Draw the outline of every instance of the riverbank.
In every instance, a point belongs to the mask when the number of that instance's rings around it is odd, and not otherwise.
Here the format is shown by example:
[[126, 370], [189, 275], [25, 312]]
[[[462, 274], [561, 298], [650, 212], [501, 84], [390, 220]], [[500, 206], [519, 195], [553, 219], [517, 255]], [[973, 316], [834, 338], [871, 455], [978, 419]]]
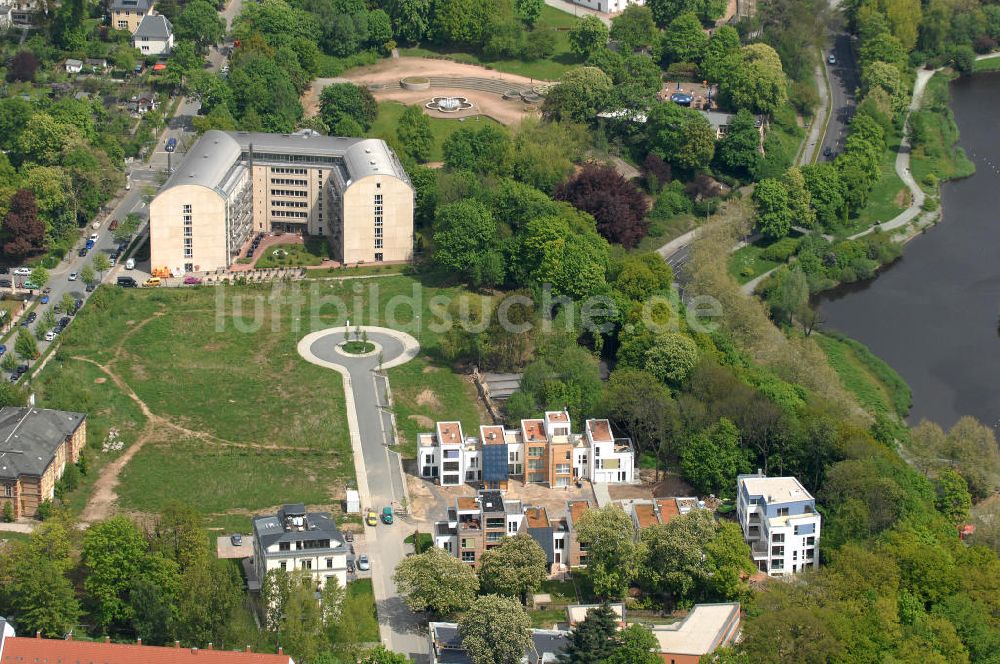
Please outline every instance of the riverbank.
[[1000, 266], [995, 259], [995, 248], [1000, 241], [1000, 226], [996, 222], [995, 193], [1000, 182], [1000, 139], [995, 130], [996, 107], [1000, 106], [1000, 74], [986, 74], [959, 78], [941, 77], [941, 89], [952, 104], [947, 117], [955, 126], [952, 135], [958, 138], [978, 170], [969, 176], [956, 178], [940, 189], [944, 223], [932, 229], [907, 228], [900, 239], [911, 240], [902, 259], [880, 271], [879, 278], [826, 292], [819, 300], [818, 313], [827, 329], [835, 329], [862, 343], [897, 370], [913, 391], [913, 405], [908, 419], [912, 424], [926, 418], [947, 427], [968, 414], [993, 427], [1000, 423], [1000, 341], [997, 334], [997, 308], [1000, 301]]

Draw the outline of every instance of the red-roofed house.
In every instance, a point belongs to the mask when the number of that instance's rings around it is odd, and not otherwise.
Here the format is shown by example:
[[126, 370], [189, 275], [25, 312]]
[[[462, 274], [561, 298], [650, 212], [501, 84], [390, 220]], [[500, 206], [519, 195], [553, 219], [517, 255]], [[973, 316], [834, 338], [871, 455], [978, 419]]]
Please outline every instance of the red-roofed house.
[[52, 664], [98, 663], [105, 664], [294, 664], [293, 660], [279, 650], [279, 654], [262, 654], [249, 651], [237, 651], [215, 650], [210, 645], [208, 649], [190, 648], [149, 646], [140, 644], [126, 644], [103, 642], [87, 642], [68, 639], [46, 639], [14, 636], [11, 628], [0, 618], [0, 664], [32, 664], [45, 662]]

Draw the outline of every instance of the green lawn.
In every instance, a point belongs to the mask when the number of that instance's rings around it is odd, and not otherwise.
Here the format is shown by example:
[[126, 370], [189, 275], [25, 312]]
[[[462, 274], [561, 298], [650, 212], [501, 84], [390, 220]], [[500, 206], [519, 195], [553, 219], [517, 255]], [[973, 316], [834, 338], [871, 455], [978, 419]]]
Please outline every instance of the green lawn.
[[889, 137], [887, 148], [883, 151], [880, 161], [880, 176], [869, 195], [867, 205], [860, 211], [858, 216], [850, 220], [847, 227], [843, 229], [842, 234], [850, 235], [868, 228], [872, 225], [889, 221], [905, 210], [911, 199], [910, 192], [895, 170], [895, 161], [898, 153], [900, 138], [896, 133]]
[[745, 246], [730, 255], [728, 266], [730, 275], [740, 283], [746, 283], [780, 265], [780, 263], [762, 258], [761, 254], [772, 242], [759, 241]]
[[679, 214], [667, 219], [650, 218], [647, 235], [641, 240], [634, 251], [641, 253], [654, 251], [668, 242], [693, 229], [699, 224], [699, 219], [689, 214]]
[[551, 81], [558, 80], [566, 70], [581, 63], [578, 57], [570, 51], [569, 31], [580, 18], [545, 4], [536, 26], [540, 28], [550, 28], [556, 30], [555, 51], [549, 58], [528, 62], [521, 60], [488, 60], [478, 54], [459, 52], [430, 45], [399, 49], [401, 56], [424, 57], [446, 56], [460, 62], [483, 65], [501, 72], [516, 74], [531, 78]]
[[410, 271], [412, 267], [407, 264], [373, 264], [353, 267], [330, 268], [307, 270], [305, 279], [340, 279], [361, 276], [402, 274]]
[[376, 608], [371, 579], [360, 579], [348, 584], [346, 590], [346, 596], [354, 601], [367, 604], [371, 608], [366, 613], [366, 617], [370, 616], [371, 620], [360, 620], [355, 624], [359, 631], [357, 640], [362, 643], [371, 643], [379, 641], [379, 635]]
[[1000, 54], [990, 58], [975, 61], [973, 67], [973, 72], [983, 72], [996, 71], [1000, 70]]
[[837, 373], [845, 389], [854, 394], [860, 404], [871, 413], [892, 413], [904, 418], [908, 413], [911, 402], [911, 392], [903, 379], [887, 364], [875, 355], [864, 345], [854, 340], [837, 335], [816, 333], [814, 338], [826, 354], [830, 364]]
[[[247, 514], [287, 502], [303, 502], [339, 512], [339, 494], [354, 475], [340, 374], [304, 361], [295, 350], [299, 340], [310, 331], [355, 322], [407, 329], [418, 313], [422, 331], [410, 330], [424, 346], [418, 358], [389, 372], [404, 451], [415, 452], [415, 436], [435, 419], [461, 419], [470, 432], [481, 422], [473, 386], [439, 357], [438, 344], [442, 329], [432, 325], [431, 300], [437, 296], [455, 298], [467, 294], [463, 288], [426, 285], [411, 276], [390, 276], [380, 279], [313, 281], [302, 286], [305, 303], [295, 310], [287, 284], [272, 292], [271, 286], [142, 290], [101, 287], [62, 338], [60, 348], [33, 387], [42, 406], [88, 412], [88, 470], [81, 487], [66, 498], [72, 510], [82, 510], [101, 468], [129, 448], [146, 429], [147, 419], [137, 403], [93, 362], [103, 364], [144, 402], [159, 422], [145, 431], [145, 445], [125, 467], [116, 490], [122, 508], [147, 512], [157, 511], [172, 500], [185, 500], [205, 514], [208, 525], [239, 530]], [[121, 450], [100, 451], [111, 427], [120, 431]], [[253, 312], [260, 310], [259, 325], [251, 325]], [[398, 301], [409, 296], [413, 306]]]
[[[975, 166], [967, 157], [963, 149], [957, 146], [959, 131], [948, 105], [950, 76], [938, 72], [928, 82], [921, 110], [911, 116], [915, 139], [911, 160], [912, 173], [920, 186], [929, 193], [936, 194], [938, 188], [927, 184], [926, 180], [931, 173], [940, 181], [970, 176], [975, 170]], [[976, 62], [996, 63], [1000, 69], [1000, 58]]]
[[[471, 116], [462, 121], [458, 119], [430, 118], [431, 129], [434, 139], [430, 162], [443, 161], [442, 146], [446, 139], [463, 126], [478, 126], [482, 123], [496, 123], [492, 119], [486, 116]], [[368, 134], [373, 137], [388, 138], [395, 136], [395, 130], [407, 105], [397, 102], [383, 102], [378, 104], [378, 116]]]
[[[170, 439], [162, 442], [147, 443], [124, 469], [118, 490], [120, 507], [145, 512], [155, 512], [179, 497], [208, 514], [224, 514], [231, 509], [252, 513], [287, 503], [300, 502], [311, 505], [331, 505], [337, 502], [337, 494], [343, 482], [332, 484], [331, 479], [344, 476], [344, 464], [336, 456], [305, 452], [220, 447], [197, 439]], [[349, 467], [351, 457], [344, 455]], [[244, 516], [244, 529], [249, 524]]]
[[296, 243], [279, 244], [268, 247], [257, 261], [254, 267], [263, 268], [298, 267], [320, 265], [324, 260], [330, 258], [330, 245], [324, 238], [308, 238], [304, 245]]

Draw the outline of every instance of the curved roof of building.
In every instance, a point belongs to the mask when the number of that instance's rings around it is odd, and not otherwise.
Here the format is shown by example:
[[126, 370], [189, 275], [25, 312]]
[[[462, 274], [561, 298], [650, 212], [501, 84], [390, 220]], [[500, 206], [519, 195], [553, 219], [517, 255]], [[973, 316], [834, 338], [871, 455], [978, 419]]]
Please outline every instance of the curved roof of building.
[[208, 130], [186, 154], [184, 159], [164, 185], [161, 192], [178, 185], [198, 185], [217, 190], [234, 164], [239, 161], [241, 154], [241, 146], [230, 133], [217, 130]]
[[161, 191], [180, 184], [196, 184], [217, 190], [233, 165], [252, 147], [254, 158], [267, 162], [266, 153], [295, 154], [308, 156], [341, 157], [351, 182], [372, 175], [389, 175], [410, 183], [409, 179], [398, 158], [383, 140], [375, 139], [326, 136], [308, 130], [287, 134], [273, 134], [258, 132], [225, 132], [211, 129], [205, 133], [187, 153], [181, 164], [165, 184]]

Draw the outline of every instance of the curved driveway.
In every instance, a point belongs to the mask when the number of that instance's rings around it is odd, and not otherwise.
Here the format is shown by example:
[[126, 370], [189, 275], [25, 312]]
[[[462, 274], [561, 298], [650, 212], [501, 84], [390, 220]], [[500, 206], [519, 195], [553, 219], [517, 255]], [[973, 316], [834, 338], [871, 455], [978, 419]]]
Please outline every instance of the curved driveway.
[[[339, 372], [343, 376], [348, 423], [362, 507], [378, 510], [387, 505], [397, 506], [406, 495], [405, 481], [399, 456], [388, 448], [394, 428], [388, 401], [388, 381], [380, 370], [379, 355], [351, 356], [338, 351], [338, 346], [344, 342], [344, 326], [311, 333], [298, 342], [298, 352], [307, 361]], [[373, 587], [377, 604], [381, 639], [392, 651], [406, 654], [412, 661], [425, 661], [428, 650], [425, 626], [418, 616], [410, 612], [396, 590], [391, 578], [396, 566], [404, 557], [404, 539], [411, 531], [402, 522], [391, 526], [364, 527], [372, 567]], [[381, 347], [381, 370], [406, 363], [418, 353], [419, 345], [411, 335], [386, 328], [364, 326], [368, 340]]]

